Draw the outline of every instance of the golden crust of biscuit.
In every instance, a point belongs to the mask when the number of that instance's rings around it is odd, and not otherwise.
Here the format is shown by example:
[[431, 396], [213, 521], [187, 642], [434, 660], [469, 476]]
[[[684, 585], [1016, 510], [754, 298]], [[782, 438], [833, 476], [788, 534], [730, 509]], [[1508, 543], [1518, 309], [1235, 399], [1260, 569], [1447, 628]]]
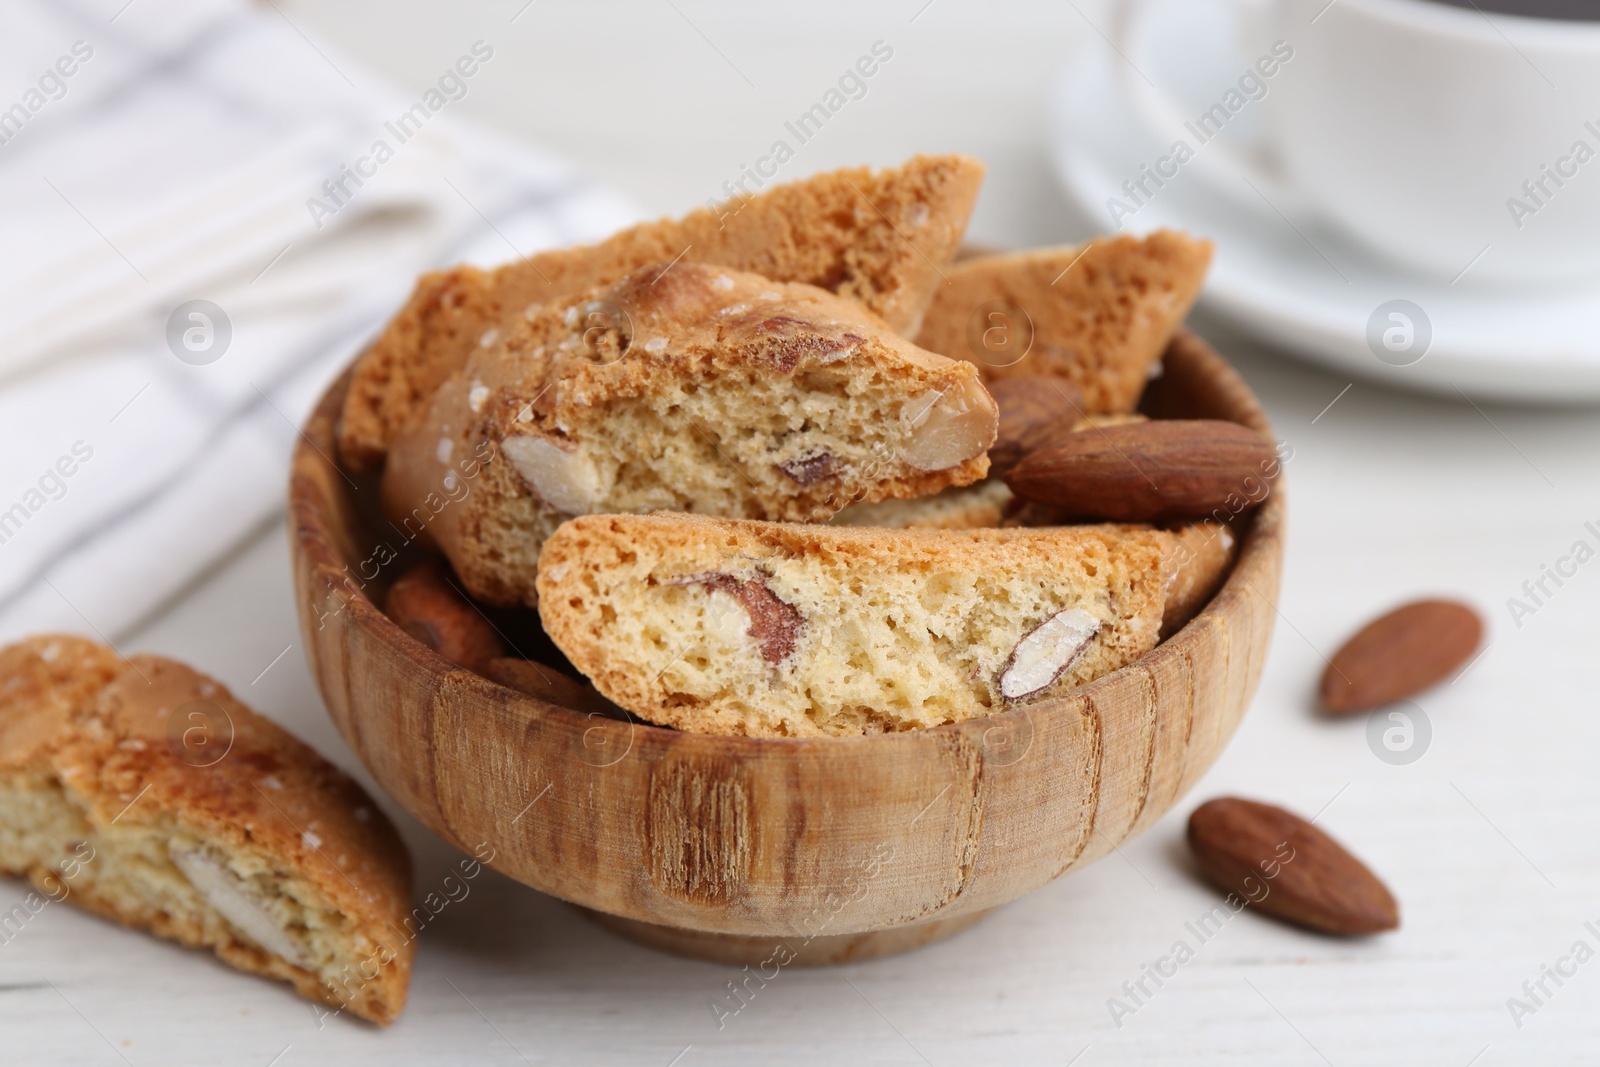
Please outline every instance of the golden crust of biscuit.
[[[149, 655], [124, 660], [105, 647], [79, 637], [55, 635], [31, 638], [0, 651], [0, 871], [25, 876], [42, 891], [124, 923], [193, 946], [208, 947], [240, 970], [289, 981], [302, 995], [380, 1023], [391, 1022], [404, 1005], [414, 944], [407, 931], [411, 861], [393, 826], [356, 783], [296, 738], [239, 702], [219, 683], [177, 662]], [[215, 903], [227, 897], [231, 916]]]
[[[1128, 664], [1155, 646], [1173, 561], [1174, 535], [1145, 527], [1105, 525], [1039, 529], [897, 530], [754, 522], [657, 513], [644, 516], [592, 515], [566, 522], [546, 544], [539, 571], [539, 614], [551, 639], [609, 700], [651, 722], [696, 732], [766, 736], [844, 736], [922, 728], [979, 717], [1016, 703], [1057, 695]], [[1081, 629], [1079, 643], [1019, 672], [1037, 680], [1021, 688], [1011, 684], [1027, 638], [1053, 620]]]
[[1176, 540], [1160, 636], [1165, 640], [1184, 626], [1210, 601], [1230, 572], [1238, 554], [1238, 538], [1230, 525], [1208, 520], [1180, 526], [1171, 531]]
[[340, 425], [340, 450], [346, 464], [357, 471], [377, 468], [394, 436], [424, 409], [437, 388], [464, 363], [485, 333], [534, 303], [547, 303], [620, 278], [647, 265], [675, 261], [719, 264], [785, 281], [808, 282], [857, 301], [909, 337], [917, 331], [943, 266], [951, 261], [959, 245], [983, 175], [983, 166], [969, 156], [918, 156], [894, 169], [851, 168], [820, 174], [676, 219], [645, 222], [592, 246], [539, 253], [489, 272], [465, 265], [421, 277], [409, 301], [361, 357], [346, 398]]
[[1163, 229], [1144, 237], [1123, 236], [1093, 239], [1085, 245], [973, 256], [944, 270], [950, 284], [940, 287], [917, 336], [919, 346], [978, 364], [987, 382], [1022, 374], [1052, 374], [1070, 379], [1081, 391], [1087, 413], [1126, 413], [1136, 406], [1151, 371], [1199, 294], [1213, 252], [1210, 242]]
[[930, 528], [935, 529], [975, 529], [999, 527], [1014, 505], [1014, 496], [1001, 479], [992, 477], [970, 485], [949, 487], [936, 493], [909, 499], [895, 499], [872, 503], [858, 503], [845, 508], [830, 520], [832, 525], [892, 529]]
[[995, 431], [996, 409], [971, 364], [919, 350], [857, 304], [816, 287], [713, 266], [681, 263], [659, 265], [524, 316], [438, 390], [426, 417], [395, 440], [383, 477], [384, 510], [399, 529], [426, 534], [447, 556], [472, 595], [496, 603], [535, 603], [535, 566], [543, 539], [574, 514], [667, 510], [771, 520], [823, 521], [851, 503], [917, 496], [982, 478]]

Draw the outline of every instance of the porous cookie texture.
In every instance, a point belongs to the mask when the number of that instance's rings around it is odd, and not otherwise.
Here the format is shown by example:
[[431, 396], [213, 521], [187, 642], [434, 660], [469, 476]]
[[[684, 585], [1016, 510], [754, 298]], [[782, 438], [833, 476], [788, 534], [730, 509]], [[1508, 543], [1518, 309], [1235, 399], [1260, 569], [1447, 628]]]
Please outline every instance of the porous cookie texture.
[[995, 530], [880, 530], [657, 515], [592, 515], [565, 523], [547, 542], [539, 568], [539, 611], [548, 635], [607, 698], [648, 721], [698, 732], [769, 737], [847, 736], [938, 726], [1053, 696], [1126, 665], [1157, 644], [1174, 536], [1142, 526], [1099, 526]]
[[426, 419], [396, 440], [383, 479], [384, 508], [397, 527], [432, 537], [472, 595], [495, 604], [536, 603], [535, 571], [541, 544], [561, 522], [576, 514], [665, 510], [767, 520], [824, 521], [851, 502], [918, 496], [983, 478], [998, 414], [973, 365], [921, 351], [856, 303], [809, 285], [779, 282], [722, 268], [682, 262], [649, 267], [616, 284], [547, 306], [516, 323], [438, 390]]
[[1161, 636], [1163, 641], [1179, 630], [1204, 608], [1223, 583], [1237, 558], [1239, 540], [1231, 526], [1210, 520], [1178, 526], [1171, 531], [1176, 540], [1167, 582]]
[[1198, 296], [1213, 252], [1210, 242], [1163, 229], [1144, 237], [1123, 236], [1093, 239], [1085, 245], [976, 256], [944, 269], [949, 283], [938, 289], [916, 340], [921, 347], [979, 364], [986, 382], [1026, 374], [1052, 374], [1070, 379], [1081, 391], [1086, 413], [1115, 413], [1132, 411], [1165, 347]]
[[[904, 529], [909, 528], [968, 529], [1014, 526], [1058, 525], [1071, 519], [1046, 506], [1018, 500], [991, 465], [990, 476], [981, 482], [960, 486], [952, 486], [935, 493], [909, 499], [894, 499], [873, 503], [857, 503], [844, 508], [830, 520], [835, 525]], [[1085, 415], [1066, 429], [1076, 430], [1146, 421], [1145, 416], [1134, 414]], [[990, 452], [992, 462], [998, 443]], [[1004, 411], [1002, 406], [1000, 419], [1003, 427]]]
[[922, 528], [943, 529], [974, 529], [999, 527], [1015, 501], [1014, 495], [1001, 479], [988, 478], [980, 482], [965, 486], [954, 486], [922, 497], [853, 504], [839, 512], [831, 521], [832, 525], [894, 529]]
[[983, 166], [969, 156], [918, 156], [897, 168], [853, 168], [824, 173], [674, 219], [646, 223], [621, 232], [596, 245], [538, 253], [491, 271], [464, 266], [422, 276], [407, 304], [360, 358], [346, 398], [339, 431], [342, 458], [354, 470], [376, 469], [395, 435], [422, 412], [435, 390], [466, 361], [486, 333], [531, 305], [548, 303], [618, 279], [654, 262], [712, 263], [755, 272], [777, 280], [811, 283], [859, 302], [908, 337], [916, 333], [943, 266], [949, 263], [960, 243], [983, 176]]
[[124, 660], [107, 647], [72, 636], [41, 636], [0, 649], [0, 872], [28, 878], [39, 901], [68, 901], [121, 923], [193, 946], [206, 947], [237, 969], [291, 982], [300, 994], [381, 1024], [395, 1019], [405, 1003], [413, 946], [402, 924], [409, 920], [410, 860], [395, 830], [358, 785], [295, 738], [238, 702], [219, 684], [178, 663], [150, 655]]
[[[1070, 518], [1057, 515], [1056, 510], [1029, 502], [1019, 501], [991, 467], [989, 478], [973, 484], [949, 487], [938, 492], [910, 499], [894, 499], [873, 503], [857, 503], [844, 508], [830, 520], [835, 525], [904, 529], [911, 528], [966, 529], [1018, 526], [1056, 525]], [[1144, 416], [1135, 414], [1084, 416], [1066, 429], [1074, 430], [1146, 421]], [[999, 447], [998, 443], [990, 452], [991, 461]], [[1004, 409], [1002, 405], [1000, 420], [1004, 425]]]

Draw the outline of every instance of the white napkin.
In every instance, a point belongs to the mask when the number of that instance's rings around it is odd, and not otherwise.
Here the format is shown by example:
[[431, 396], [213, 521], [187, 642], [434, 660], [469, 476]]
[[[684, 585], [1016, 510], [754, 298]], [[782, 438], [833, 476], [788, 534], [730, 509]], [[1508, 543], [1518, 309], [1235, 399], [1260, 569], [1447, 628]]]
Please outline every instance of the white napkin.
[[[404, 89], [382, 85], [326, 44], [306, 37], [279, 8], [225, 0], [113, 0], [99, 4], [28, 0], [8, 5], [0, 68], [29, 79], [0, 99], [0, 448], [0, 641], [48, 628], [97, 633], [113, 641], [282, 509], [296, 429], [320, 392], [403, 301], [419, 272], [459, 260], [489, 265], [543, 248], [596, 239], [635, 219], [633, 210], [561, 163], [461, 120], [458, 103], [496, 58], [492, 41], [465, 40], [437, 81]], [[191, 300], [208, 300], [225, 314], [179, 315], [172, 345], [168, 321]]]

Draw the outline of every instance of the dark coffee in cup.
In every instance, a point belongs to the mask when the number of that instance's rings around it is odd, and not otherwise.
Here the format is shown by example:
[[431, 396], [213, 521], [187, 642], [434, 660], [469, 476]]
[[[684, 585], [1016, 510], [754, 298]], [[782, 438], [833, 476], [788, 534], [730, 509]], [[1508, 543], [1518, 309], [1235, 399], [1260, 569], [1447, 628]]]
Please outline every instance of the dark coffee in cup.
[[1476, 0], [1434, 0], [1434, 2], [1481, 12], [1570, 21], [1600, 21], [1600, 0]]

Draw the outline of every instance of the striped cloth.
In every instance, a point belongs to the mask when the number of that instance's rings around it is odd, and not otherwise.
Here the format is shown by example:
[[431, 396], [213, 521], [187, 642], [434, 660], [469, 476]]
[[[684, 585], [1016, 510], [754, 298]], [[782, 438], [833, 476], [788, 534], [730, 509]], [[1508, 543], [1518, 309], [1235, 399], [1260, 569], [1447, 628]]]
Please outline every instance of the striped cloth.
[[11, 0], [0, 46], [0, 228], [0, 581], [0, 640], [50, 628], [92, 633], [114, 641], [281, 511], [295, 430], [319, 393], [404, 299], [418, 272], [453, 261], [493, 264], [542, 248], [595, 239], [634, 219], [630, 209], [567, 166], [464, 121], [458, 111], [497, 60], [493, 40], [449, 42], [452, 58], [428, 84], [402, 89], [381, 84], [324, 43], [305, 36], [279, 7], [231, 0]]

